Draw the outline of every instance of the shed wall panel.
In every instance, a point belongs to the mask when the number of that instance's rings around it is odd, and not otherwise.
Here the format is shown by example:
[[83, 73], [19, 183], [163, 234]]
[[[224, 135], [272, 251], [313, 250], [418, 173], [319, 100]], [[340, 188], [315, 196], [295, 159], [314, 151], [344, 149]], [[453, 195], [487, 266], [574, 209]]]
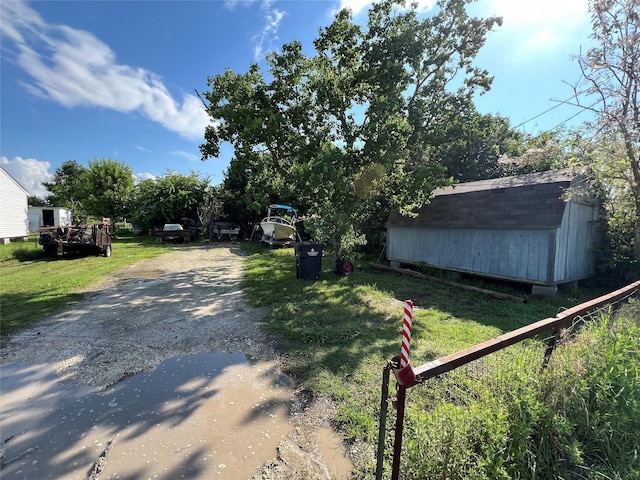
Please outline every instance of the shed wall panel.
[[565, 211], [561, 225], [558, 230], [555, 263], [555, 282], [560, 283], [586, 278], [594, 274], [593, 253], [592, 249], [596, 238], [596, 227], [595, 223], [597, 212], [593, 206], [569, 202]]
[[28, 218], [27, 214], [28, 206], [28, 193], [21, 187], [2, 169], [0, 169], [0, 239], [7, 239], [24, 237], [28, 236]]
[[435, 267], [487, 275], [500, 278], [548, 284], [550, 230], [486, 230], [464, 229], [426, 229], [388, 226], [387, 257], [394, 261], [413, 263], [422, 263]]
[[32, 232], [36, 232], [39, 227], [45, 226], [43, 211], [53, 211], [53, 225], [46, 225], [49, 226], [63, 226], [72, 224], [71, 210], [63, 207], [36, 207], [30, 206], [28, 210], [29, 222], [29, 230]]

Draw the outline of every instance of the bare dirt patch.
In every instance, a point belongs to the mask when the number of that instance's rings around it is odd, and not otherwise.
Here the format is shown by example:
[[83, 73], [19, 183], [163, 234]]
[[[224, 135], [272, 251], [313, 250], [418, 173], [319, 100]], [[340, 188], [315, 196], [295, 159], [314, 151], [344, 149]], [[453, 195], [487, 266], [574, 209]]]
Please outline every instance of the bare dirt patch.
[[[53, 317], [44, 320], [34, 327], [17, 333], [3, 343], [0, 363], [49, 364], [63, 383], [89, 385], [96, 391], [102, 391], [124, 379], [138, 373], [152, 370], [165, 360], [177, 356], [212, 352], [243, 353], [256, 361], [270, 361], [279, 364], [275, 344], [259, 330], [264, 312], [247, 304], [240, 287], [244, 266], [244, 253], [235, 245], [193, 246], [178, 246], [169, 253], [128, 266], [85, 292], [88, 296], [84, 301]], [[335, 444], [335, 437], [326, 436], [332, 407], [327, 400], [305, 401], [302, 395], [295, 395], [291, 411], [292, 433], [280, 444], [277, 457], [266, 463], [254, 478], [276, 479], [291, 478], [334, 478], [337, 470], [344, 479], [349, 465], [336, 457], [334, 465], [327, 465], [326, 447]]]

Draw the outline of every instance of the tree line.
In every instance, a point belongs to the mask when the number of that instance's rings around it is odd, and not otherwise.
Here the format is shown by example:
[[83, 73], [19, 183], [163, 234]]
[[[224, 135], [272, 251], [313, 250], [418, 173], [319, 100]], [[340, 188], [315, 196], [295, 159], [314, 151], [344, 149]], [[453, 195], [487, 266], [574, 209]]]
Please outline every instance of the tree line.
[[49, 193], [45, 200], [30, 196], [29, 205], [48, 205], [70, 208], [74, 222], [82, 222], [90, 218], [108, 217], [115, 221], [126, 221], [143, 230], [159, 227], [166, 223], [182, 223], [186, 227], [194, 227], [206, 223], [211, 217], [220, 215], [216, 209], [218, 205], [217, 195], [218, 189], [210, 184], [210, 179], [195, 172], [185, 175], [170, 171], [157, 178], [145, 179], [135, 184], [132, 168], [125, 163], [109, 159], [95, 159], [88, 162], [88, 167], [83, 166], [76, 161], [65, 161], [55, 172], [51, 181], [43, 184]]
[[208, 79], [209, 90], [200, 95], [211, 121], [200, 147], [203, 160], [218, 157], [223, 143], [230, 143], [235, 151], [221, 186], [211, 186], [208, 178], [172, 173], [134, 185], [132, 172], [126, 165], [110, 160], [93, 160], [86, 169], [73, 161], [63, 164], [46, 187], [52, 193], [48, 201], [71, 207], [78, 215], [103, 213], [115, 218], [128, 217], [144, 228], [167, 222], [202, 222], [204, 215], [224, 216], [238, 223], [256, 222], [271, 203], [289, 203], [305, 214], [304, 228], [315, 240], [325, 243], [337, 256], [365, 245], [368, 232], [382, 229], [391, 208], [409, 216], [429, 201], [435, 188], [455, 183], [574, 166], [584, 168], [604, 208], [598, 265], [610, 274], [625, 277], [636, 275], [640, 258], [640, 106], [638, 96], [640, 53], [639, 0], [589, 0], [595, 47], [576, 57], [584, 76], [575, 87], [575, 106], [595, 112], [596, 120], [573, 130], [561, 129], [530, 136], [511, 127], [507, 118], [477, 112], [473, 99], [491, 88], [492, 76], [473, 62], [489, 34], [503, 22], [499, 17], [479, 18], [468, 15], [467, 0], [438, 0], [434, 14], [422, 19], [415, 5], [406, 6], [402, 0], [383, 0], [371, 6], [365, 26], [355, 22], [349, 9], [338, 12], [330, 25], [320, 29], [311, 49], [293, 41], [267, 56], [265, 72], [255, 63], [243, 74], [229, 69]]

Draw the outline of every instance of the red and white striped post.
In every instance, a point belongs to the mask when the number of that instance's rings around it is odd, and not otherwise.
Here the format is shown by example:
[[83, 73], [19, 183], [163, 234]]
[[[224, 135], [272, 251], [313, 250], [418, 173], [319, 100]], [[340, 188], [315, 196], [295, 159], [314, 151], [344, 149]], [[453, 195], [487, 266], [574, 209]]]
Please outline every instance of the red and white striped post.
[[398, 367], [400, 368], [392, 368], [398, 384], [402, 386], [409, 386], [413, 384], [415, 380], [415, 374], [409, 360], [410, 354], [410, 349], [412, 322], [413, 306], [412, 300], [407, 300], [404, 304], [403, 326], [401, 351]]
[[400, 364], [401, 368], [407, 366], [409, 362], [411, 336], [412, 320], [413, 304], [411, 300], [407, 300], [404, 304], [403, 330], [402, 337], [401, 353]]

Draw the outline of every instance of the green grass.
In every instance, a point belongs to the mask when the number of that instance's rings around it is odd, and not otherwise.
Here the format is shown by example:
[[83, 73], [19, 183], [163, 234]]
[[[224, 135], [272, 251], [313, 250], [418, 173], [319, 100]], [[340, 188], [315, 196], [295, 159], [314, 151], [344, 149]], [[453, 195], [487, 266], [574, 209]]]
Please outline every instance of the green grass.
[[[595, 291], [582, 290], [544, 299], [531, 298], [520, 290], [493, 284], [484, 288], [500, 288], [506, 293], [527, 297], [528, 303], [515, 303], [421, 279], [371, 269], [365, 260], [355, 262], [355, 273], [345, 278], [332, 273], [332, 258], [323, 258], [322, 278], [317, 281], [296, 280], [295, 258], [292, 249], [267, 251], [255, 246], [249, 246], [250, 254], [244, 288], [253, 305], [269, 307], [265, 329], [278, 339], [287, 355], [289, 372], [299, 378], [312, 393], [332, 397], [338, 404], [338, 419], [348, 439], [374, 445], [376, 440], [382, 368], [394, 355], [399, 354], [404, 300], [412, 300], [415, 306], [413, 318], [411, 362], [416, 366], [550, 316], [601, 294]], [[358, 475], [363, 478], [371, 478], [373, 465], [364, 461]]]
[[[532, 358], [519, 354], [507, 358], [513, 368], [499, 372], [490, 384], [483, 376], [475, 383], [464, 378], [458, 379], [476, 403], [469, 404], [453, 397], [444, 376], [439, 390], [415, 387], [409, 391], [402, 471], [406, 478], [551, 478], [560, 474], [583, 478], [640, 478], [638, 429], [640, 386], [637, 318], [640, 314], [635, 303], [636, 326], [627, 332], [589, 326], [578, 347], [554, 356], [553, 375], [538, 376], [542, 348], [533, 340], [525, 350]], [[355, 261], [355, 272], [346, 278], [334, 275], [331, 257], [324, 257], [320, 281], [296, 280], [296, 261], [292, 249], [268, 250], [257, 244], [246, 243], [242, 245], [249, 254], [243, 287], [251, 304], [267, 308], [264, 329], [278, 341], [286, 359], [286, 368], [312, 393], [333, 398], [338, 406], [338, 420], [347, 439], [359, 446], [361, 452], [354, 478], [371, 478], [374, 471], [382, 369], [390, 358], [399, 353], [404, 299], [414, 300], [411, 362], [416, 366], [555, 314], [604, 293], [593, 290], [562, 292], [553, 299], [530, 298], [522, 289], [473, 280], [473, 285], [527, 297], [528, 303], [515, 303], [429, 281], [371, 269], [366, 260]], [[0, 246], [2, 334], [6, 334], [52, 314], [82, 299], [81, 290], [132, 262], [165, 252], [172, 247], [145, 237], [128, 237], [115, 240], [112, 257], [46, 259], [34, 242]], [[621, 461], [631, 465], [624, 471], [617, 468]]]
[[636, 479], [640, 478], [640, 338], [640, 302], [633, 300], [621, 308], [615, 322], [610, 314], [587, 320], [572, 337], [567, 337], [555, 351], [548, 368], [542, 373], [540, 364], [543, 348], [514, 346], [485, 360], [481, 369], [460, 368], [412, 392], [406, 417], [405, 446], [402, 462], [403, 479], [439, 478], [480, 479]]
[[0, 332], [4, 336], [44, 318], [80, 301], [83, 297], [81, 290], [99, 281], [106, 276], [131, 263], [166, 252], [171, 246], [164, 244], [157, 245], [152, 237], [122, 237], [114, 239], [112, 256], [107, 258], [99, 256], [67, 256], [57, 259], [44, 256], [42, 249], [37, 243], [37, 239], [32, 236], [28, 242], [17, 242], [0, 246]]
[[291, 249], [267, 251], [255, 246], [248, 246], [254, 250], [249, 259], [244, 289], [253, 305], [270, 307], [267, 329], [281, 339], [286, 350], [292, 353], [290, 364], [292, 371], [314, 385], [320, 372], [359, 372], [367, 360], [376, 359], [376, 368], [384, 366], [384, 362], [399, 352], [404, 300], [411, 299], [414, 303], [412, 346], [412, 363], [416, 365], [555, 314], [559, 311], [593, 297], [593, 292], [584, 291], [567, 296], [560, 295], [553, 299], [529, 299], [527, 304], [498, 300], [479, 293], [462, 290], [429, 281], [371, 269], [367, 261], [355, 262], [356, 271], [348, 277], [340, 277], [332, 273], [332, 260], [328, 257], [323, 258], [323, 272], [320, 281], [296, 280], [295, 258]]

